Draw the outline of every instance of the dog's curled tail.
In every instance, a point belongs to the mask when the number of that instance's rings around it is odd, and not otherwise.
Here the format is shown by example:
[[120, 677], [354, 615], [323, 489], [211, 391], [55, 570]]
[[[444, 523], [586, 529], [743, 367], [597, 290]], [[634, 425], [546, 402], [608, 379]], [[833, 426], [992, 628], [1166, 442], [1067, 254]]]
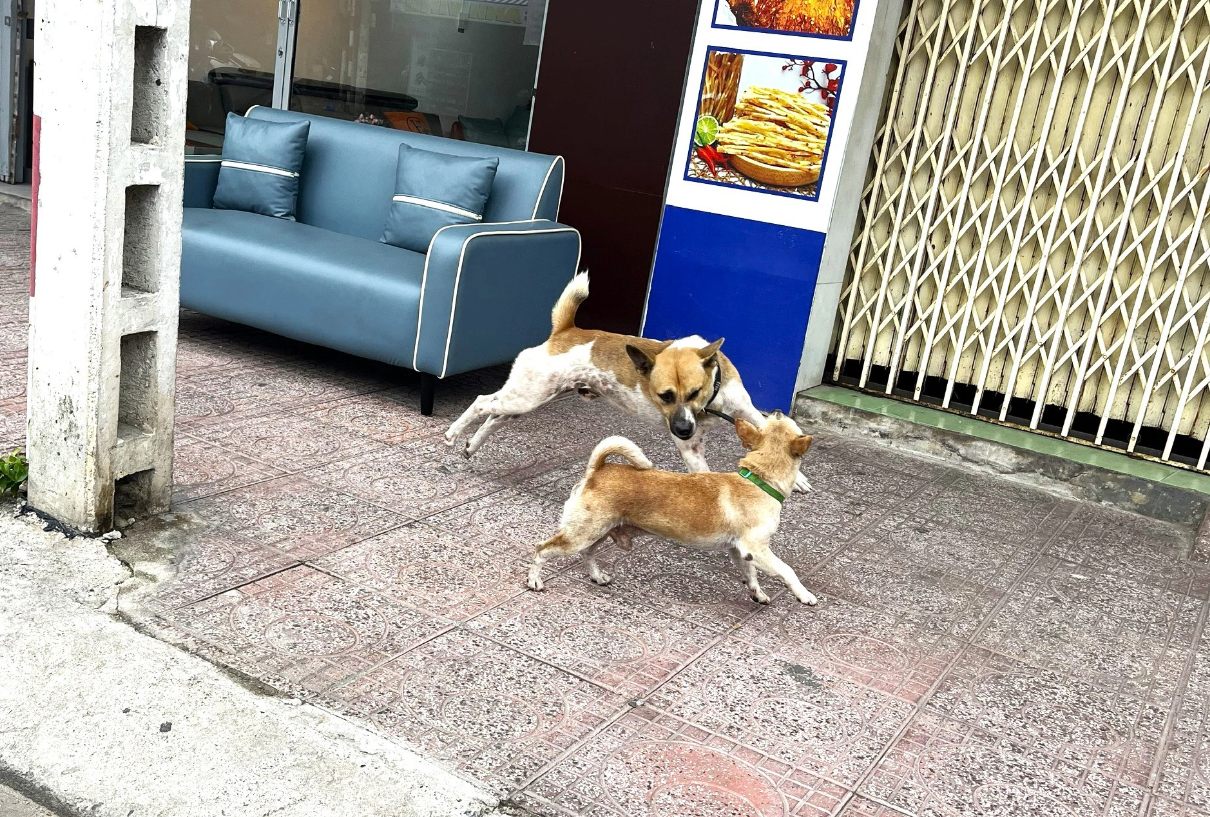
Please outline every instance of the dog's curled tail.
[[627, 438], [619, 436], [612, 436], [605, 439], [596, 446], [590, 456], [589, 461], [585, 474], [585, 478], [590, 477], [596, 470], [602, 466], [610, 455], [616, 455], [622, 457], [633, 467], [640, 470], [649, 470], [655, 467], [636, 444]]
[[552, 313], [552, 335], [575, 327], [575, 317], [579, 306], [588, 296], [589, 292], [588, 273], [577, 273], [567, 285], [554, 306]]

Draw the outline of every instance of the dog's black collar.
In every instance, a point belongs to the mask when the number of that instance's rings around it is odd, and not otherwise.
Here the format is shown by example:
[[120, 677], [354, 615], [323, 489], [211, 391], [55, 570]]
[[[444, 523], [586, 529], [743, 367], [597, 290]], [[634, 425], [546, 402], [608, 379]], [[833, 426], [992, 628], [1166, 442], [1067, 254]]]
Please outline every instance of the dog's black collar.
[[704, 412], [726, 420], [734, 425], [735, 418], [723, 412], [709, 408], [717, 397], [721, 388], [721, 363], [716, 363], [713, 391], [711, 397], [704, 408]]

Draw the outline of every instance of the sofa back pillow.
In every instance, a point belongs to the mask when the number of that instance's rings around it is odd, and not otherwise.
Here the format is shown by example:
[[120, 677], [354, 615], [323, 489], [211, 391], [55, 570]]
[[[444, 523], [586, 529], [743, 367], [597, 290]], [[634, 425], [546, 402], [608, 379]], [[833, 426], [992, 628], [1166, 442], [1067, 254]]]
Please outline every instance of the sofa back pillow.
[[401, 144], [398, 151], [395, 192], [380, 241], [424, 254], [437, 230], [448, 226], [481, 222], [496, 174], [500, 159], [459, 156], [430, 151]]
[[283, 123], [251, 119], [231, 113], [227, 116], [222, 159], [213, 204], [214, 208], [246, 211], [289, 220], [295, 220], [300, 174], [304, 160], [310, 121]]

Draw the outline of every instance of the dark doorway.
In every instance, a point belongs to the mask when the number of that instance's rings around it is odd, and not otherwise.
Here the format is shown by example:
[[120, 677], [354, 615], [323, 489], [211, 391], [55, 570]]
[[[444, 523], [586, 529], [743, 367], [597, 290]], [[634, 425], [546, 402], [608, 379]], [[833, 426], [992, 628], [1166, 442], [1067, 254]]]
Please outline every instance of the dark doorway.
[[670, 0], [632, 5], [625, 14], [614, 4], [551, 0], [548, 6], [529, 150], [566, 156], [567, 174], [560, 220], [582, 231], [584, 246], [582, 266], [592, 272], [592, 292], [581, 313], [581, 326], [633, 333], [638, 332], [656, 241], [667, 173], [699, 0]]

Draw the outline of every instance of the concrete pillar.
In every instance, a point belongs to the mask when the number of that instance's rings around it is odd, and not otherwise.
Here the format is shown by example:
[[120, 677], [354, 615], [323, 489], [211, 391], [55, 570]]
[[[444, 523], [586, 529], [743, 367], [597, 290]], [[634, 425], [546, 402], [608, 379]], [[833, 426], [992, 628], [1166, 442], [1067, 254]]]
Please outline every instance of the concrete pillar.
[[86, 534], [105, 531], [114, 525], [116, 505], [120, 519], [168, 510], [171, 496], [173, 426], [189, 13], [189, 0], [39, 0], [37, 7], [35, 112], [38, 134], [35, 259], [31, 282], [28, 402], [29, 505]]

